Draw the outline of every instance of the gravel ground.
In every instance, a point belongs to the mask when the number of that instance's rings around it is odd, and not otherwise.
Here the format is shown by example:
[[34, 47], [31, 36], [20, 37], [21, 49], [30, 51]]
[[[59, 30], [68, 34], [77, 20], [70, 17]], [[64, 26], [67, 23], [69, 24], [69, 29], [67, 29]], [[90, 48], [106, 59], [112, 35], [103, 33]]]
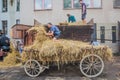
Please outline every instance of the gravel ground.
[[105, 63], [105, 68], [103, 72], [100, 76], [95, 78], [90, 78], [92, 79], [83, 76], [80, 71], [79, 69], [80, 68], [73, 65], [71, 66], [66, 66], [61, 69], [63, 70], [57, 70], [57, 67], [52, 67], [48, 70], [45, 70], [39, 77], [33, 78], [27, 76], [24, 71], [23, 66], [8, 68], [3, 68], [5, 69], [1, 68], [0, 71], [0, 80], [120, 80], [120, 57], [115, 57], [115, 60], [112, 62]]

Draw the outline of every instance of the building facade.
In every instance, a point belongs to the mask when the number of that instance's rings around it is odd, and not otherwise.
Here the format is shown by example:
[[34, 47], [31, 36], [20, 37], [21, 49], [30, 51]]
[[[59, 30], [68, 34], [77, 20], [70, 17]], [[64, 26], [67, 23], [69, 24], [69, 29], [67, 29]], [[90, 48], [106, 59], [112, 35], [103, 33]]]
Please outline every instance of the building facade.
[[[81, 11], [80, 7], [79, 0], [21, 0], [21, 10], [20, 15], [21, 23], [29, 25], [34, 25], [34, 20], [36, 20], [43, 24], [45, 24], [49, 22], [52, 22], [54, 24], [59, 24], [60, 22], [64, 22], [68, 19], [67, 18], [66, 14], [69, 13], [75, 16], [77, 21], [80, 21], [81, 19]], [[118, 23], [117, 23], [120, 19], [120, 1], [118, 0], [84, 0], [84, 1], [87, 5], [87, 21], [88, 21], [92, 18], [94, 18], [94, 22], [96, 23], [96, 32], [97, 38], [101, 45], [106, 45], [112, 48], [113, 50], [113, 52], [118, 52], [118, 33]], [[24, 4], [24, 3], [28, 3], [29, 4]]]
[[[81, 10], [79, 2], [79, 0], [1, 0], [0, 3], [1, 4], [0, 9], [1, 10], [0, 15], [0, 26], [2, 26], [0, 29], [4, 30], [3, 29], [3, 25], [1, 25], [6, 23], [6, 22], [3, 21], [8, 20], [7, 22], [7, 30], [9, 33], [9, 30], [16, 22], [27, 25], [34, 25], [34, 24], [36, 20], [41, 23], [44, 24], [51, 22], [54, 24], [60, 24], [58, 23], [67, 21], [67, 17], [66, 14], [69, 13], [75, 16], [77, 21], [81, 21]], [[120, 0], [84, 0], [84, 1], [87, 5], [87, 16], [86, 20], [88, 21], [93, 18], [96, 25], [96, 37], [98, 41], [99, 41], [101, 45], [106, 45], [112, 48], [113, 50], [113, 52], [118, 52], [119, 49], [117, 48], [119, 47], [118, 40], [119, 34], [118, 36], [119, 27], [117, 22], [120, 21]], [[4, 12], [2, 11], [4, 6], [6, 5], [1, 1], [7, 1], [7, 12]], [[18, 5], [20, 8], [17, 12], [16, 8], [18, 8]], [[21, 3], [18, 3], [19, 2]]]
[[0, 0], [0, 30], [9, 37], [10, 37], [10, 30], [13, 25], [21, 23], [20, 22], [20, 0]]

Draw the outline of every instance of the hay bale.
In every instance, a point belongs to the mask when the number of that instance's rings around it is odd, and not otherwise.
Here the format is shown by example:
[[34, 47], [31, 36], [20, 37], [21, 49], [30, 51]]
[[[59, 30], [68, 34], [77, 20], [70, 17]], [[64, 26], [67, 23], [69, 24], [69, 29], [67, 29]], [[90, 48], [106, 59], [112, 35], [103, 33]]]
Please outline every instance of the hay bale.
[[88, 25], [86, 24], [81, 21], [78, 22], [69, 23], [67, 24], [71, 26], [74, 25]]
[[40, 61], [45, 64], [51, 62], [59, 63], [64, 64], [66, 64], [70, 62], [79, 61], [85, 56], [91, 54], [96, 54], [100, 56], [103, 60], [111, 60], [112, 58], [112, 53], [111, 49], [105, 46], [97, 46], [97, 47], [89, 45], [90, 44], [79, 41], [67, 40], [62, 39], [58, 41], [55, 41], [55, 43], [52, 39], [51, 41], [47, 36], [45, 36], [46, 29], [42, 26], [38, 27], [34, 27], [29, 30], [29, 32], [31, 31], [35, 31], [37, 32], [35, 40], [33, 45], [29, 46], [25, 48], [25, 49], [30, 52], [24, 52], [22, 56], [23, 61], [25, 61], [29, 59], [31, 54], [32, 58], [37, 60]]
[[11, 42], [10, 46], [11, 52], [8, 52], [8, 55], [5, 57], [3, 62], [2, 63], [3, 65], [8, 66], [15, 65], [19, 63], [20, 61], [15, 57], [20, 57], [20, 55], [15, 49], [12, 44]]
[[79, 21], [77, 22], [70, 23], [66, 22], [62, 22], [58, 24], [61, 25], [75, 26], [76, 25], [77, 26], [84, 25], [88, 25], [82, 22], [83, 21]]

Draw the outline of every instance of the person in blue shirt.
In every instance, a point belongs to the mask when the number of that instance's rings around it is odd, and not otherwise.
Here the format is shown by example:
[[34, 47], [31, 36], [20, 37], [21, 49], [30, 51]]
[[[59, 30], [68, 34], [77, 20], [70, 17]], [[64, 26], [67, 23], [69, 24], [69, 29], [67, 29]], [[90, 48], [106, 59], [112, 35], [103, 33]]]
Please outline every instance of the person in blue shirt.
[[84, 0], [79, 0], [81, 5], [81, 9], [82, 11], [81, 10], [82, 15], [81, 19], [82, 17], [82, 21], [85, 25], [86, 24], [86, 20], [84, 19], [86, 19], [87, 9], [86, 4], [82, 1]]
[[53, 23], [48, 23], [47, 25], [49, 29], [49, 32], [45, 34], [48, 36], [52, 36], [53, 38], [53, 40], [57, 40], [60, 36], [61, 32], [57, 26], [53, 25], [51, 24]]
[[76, 22], [76, 20], [74, 16], [70, 14], [67, 14], [68, 18], [68, 22]]

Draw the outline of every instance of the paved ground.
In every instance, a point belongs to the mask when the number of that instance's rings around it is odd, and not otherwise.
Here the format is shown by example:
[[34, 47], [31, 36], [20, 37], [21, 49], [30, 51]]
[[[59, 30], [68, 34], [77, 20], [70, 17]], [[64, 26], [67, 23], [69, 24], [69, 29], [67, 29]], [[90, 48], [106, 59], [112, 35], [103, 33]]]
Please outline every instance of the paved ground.
[[0, 80], [120, 80], [120, 57], [117, 57], [116, 59], [116, 56], [114, 62], [110, 63], [106, 63], [105, 66], [104, 72], [99, 77], [90, 79], [83, 76], [79, 70], [79, 68], [78, 67], [70, 66], [66, 66], [65, 69], [61, 68], [63, 69], [59, 71], [58, 72], [57, 67], [53, 67], [48, 70], [47, 70], [40, 75], [39, 77], [35, 78], [28, 77], [25, 73], [23, 68], [22, 66], [18, 67], [7, 68], [5, 69], [0, 69]]

